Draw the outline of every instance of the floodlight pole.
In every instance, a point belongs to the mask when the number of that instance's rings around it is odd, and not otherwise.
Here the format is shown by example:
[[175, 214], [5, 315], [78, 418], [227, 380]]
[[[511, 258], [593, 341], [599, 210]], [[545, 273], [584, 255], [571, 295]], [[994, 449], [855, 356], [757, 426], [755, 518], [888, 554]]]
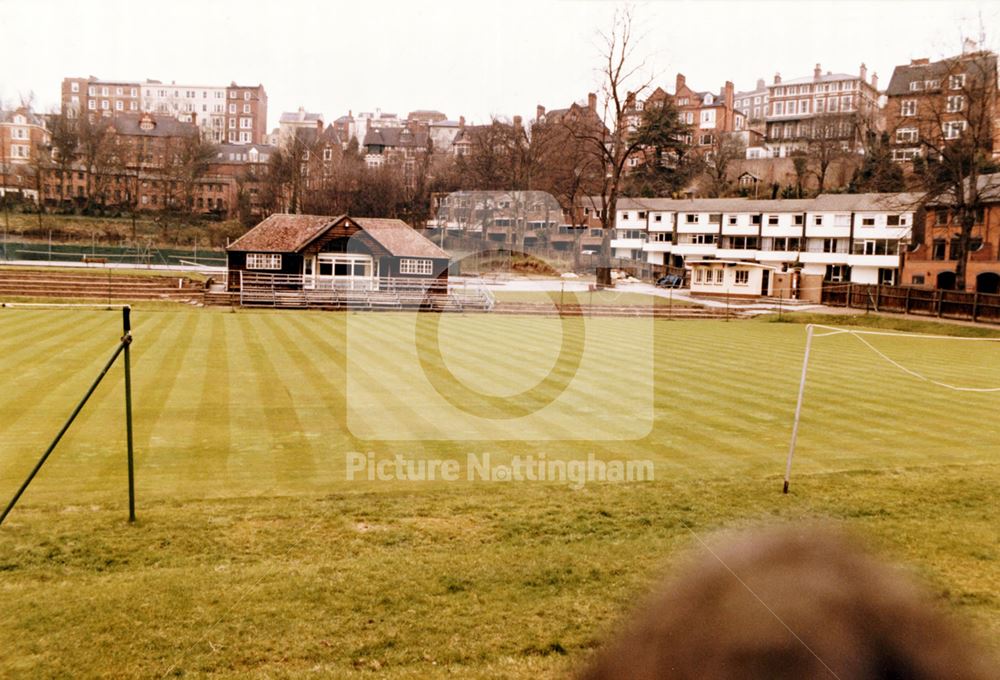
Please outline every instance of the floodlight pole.
[[789, 488], [792, 461], [795, 449], [803, 399], [812, 339], [813, 337], [814, 326], [810, 323], [807, 327], [806, 345], [804, 355], [799, 389], [789, 450], [786, 465], [783, 488], [783, 493], [787, 495]]

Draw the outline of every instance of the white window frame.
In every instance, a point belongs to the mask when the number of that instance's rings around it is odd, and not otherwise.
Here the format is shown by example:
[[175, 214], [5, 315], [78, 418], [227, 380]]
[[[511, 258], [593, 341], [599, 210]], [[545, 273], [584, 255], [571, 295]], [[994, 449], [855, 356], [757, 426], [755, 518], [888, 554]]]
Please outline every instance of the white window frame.
[[433, 260], [429, 259], [401, 258], [399, 262], [399, 271], [401, 275], [412, 275], [429, 276], [433, 274]]
[[946, 140], [953, 140], [958, 139], [967, 128], [966, 121], [962, 120], [957, 120], [955, 121], [948, 121], [942, 124], [943, 131], [943, 135]]
[[913, 117], [917, 115], [917, 100], [913, 99], [906, 100], [901, 100], [900, 113], [901, 117]]
[[749, 270], [742, 269], [744, 270], [734, 270], [734, 285], [738, 285], [742, 286], [749, 285]]
[[282, 255], [275, 253], [247, 253], [246, 258], [246, 270], [281, 270], [282, 266]]

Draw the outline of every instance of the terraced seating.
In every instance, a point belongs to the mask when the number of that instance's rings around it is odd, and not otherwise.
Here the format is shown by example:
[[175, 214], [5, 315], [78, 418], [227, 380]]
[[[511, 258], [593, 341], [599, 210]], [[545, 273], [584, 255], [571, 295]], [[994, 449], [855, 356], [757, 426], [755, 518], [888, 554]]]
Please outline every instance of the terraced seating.
[[126, 302], [132, 300], [164, 300], [204, 304], [204, 283], [184, 277], [119, 275], [93, 271], [83, 272], [47, 271], [42, 269], [0, 268], [0, 299], [15, 297], [42, 298], [53, 298], [90, 301], [110, 300], [118, 302]]

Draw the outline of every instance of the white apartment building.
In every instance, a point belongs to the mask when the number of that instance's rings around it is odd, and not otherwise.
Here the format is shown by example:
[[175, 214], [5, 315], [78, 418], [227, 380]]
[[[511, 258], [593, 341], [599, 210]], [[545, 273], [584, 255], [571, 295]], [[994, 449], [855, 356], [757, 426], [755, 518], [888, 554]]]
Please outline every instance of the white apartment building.
[[632, 199], [632, 205], [617, 210], [615, 231], [611, 244], [615, 257], [646, 260], [650, 264], [690, 268], [691, 292], [754, 296], [775, 294], [780, 288], [804, 299], [816, 298], [823, 283], [897, 284], [903, 248], [909, 243], [918, 197], [911, 194], [824, 194], [813, 199], [756, 201], [742, 198], [673, 200], [669, 199]]
[[168, 115], [184, 122], [193, 122], [197, 124], [205, 139], [218, 143], [225, 141], [225, 126], [226, 107], [230, 105], [235, 107], [246, 106], [248, 115], [250, 114], [249, 105], [242, 102], [227, 102], [226, 87], [167, 84], [154, 81], [148, 81], [140, 87], [140, 104], [142, 111], [158, 115]]

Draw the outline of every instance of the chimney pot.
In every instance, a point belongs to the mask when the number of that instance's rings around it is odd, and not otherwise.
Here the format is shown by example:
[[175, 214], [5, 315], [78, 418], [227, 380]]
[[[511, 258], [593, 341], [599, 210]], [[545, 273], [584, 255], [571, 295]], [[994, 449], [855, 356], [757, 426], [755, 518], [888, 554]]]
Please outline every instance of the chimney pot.
[[814, 68], [814, 80], [818, 80], [821, 76], [822, 72], [820, 63], [817, 63]]
[[774, 81], [772, 82], [776, 85], [781, 83], [781, 77], [780, 72], [776, 72], [774, 76]]

